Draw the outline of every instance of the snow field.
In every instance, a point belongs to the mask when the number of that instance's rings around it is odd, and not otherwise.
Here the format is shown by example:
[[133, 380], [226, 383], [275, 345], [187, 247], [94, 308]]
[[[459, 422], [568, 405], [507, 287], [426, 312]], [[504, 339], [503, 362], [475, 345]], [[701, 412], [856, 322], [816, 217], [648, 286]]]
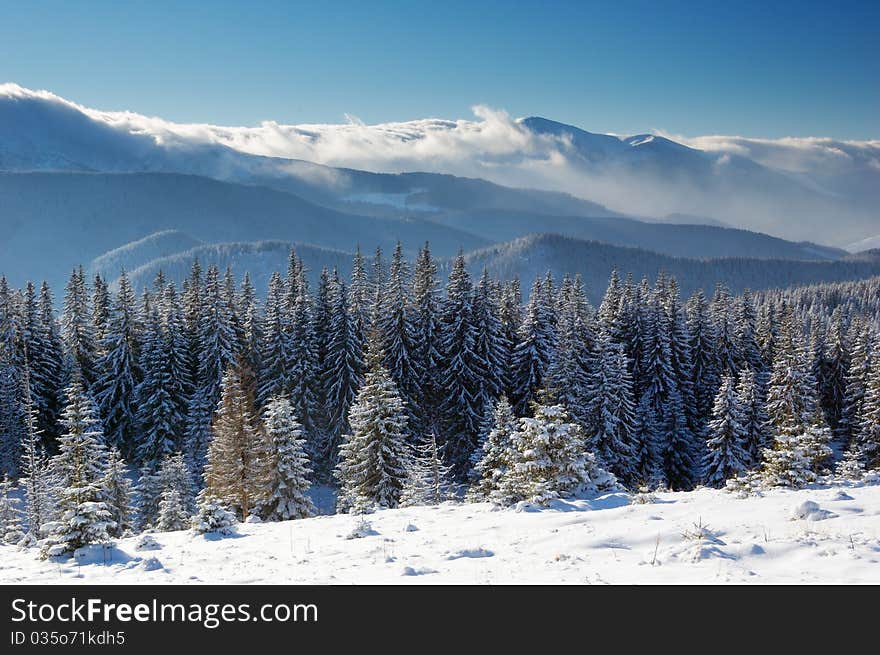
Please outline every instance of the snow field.
[[759, 497], [739, 498], [727, 492], [703, 488], [690, 492], [654, 494], [654, 503], [632, 503], [629, 494], [613, 493], [588, 500], [558, 501], [546, 509], [525, 505], [501, 510], [488, 504], [446, 504], [385, 510], [364, 516], [337, 515], [282, 522], [239, 524], [236, 537], [201, 536], [185, 531], [151, 534], [158, 547], [143, 548], [143, 537], [122, 538], [112, 549], [92, 546], [63, 561], [38, 561], [35, 550], [0, 545], [0, 582], [4, 583], [291, 584], [768, 584], [880, 584], [880, 485], [816, 487], [795, 491], [776, 489]]

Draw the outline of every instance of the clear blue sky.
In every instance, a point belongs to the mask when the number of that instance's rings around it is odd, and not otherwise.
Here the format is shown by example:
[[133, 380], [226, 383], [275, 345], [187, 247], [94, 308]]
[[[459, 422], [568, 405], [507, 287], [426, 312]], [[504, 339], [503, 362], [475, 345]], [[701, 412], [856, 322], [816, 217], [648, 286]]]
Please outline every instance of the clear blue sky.
[[470, 117], [470, 106], [480, 103], [507, 110], [514, 116], [541, 115], [596, 131], [632, 133], [656, 128], [689, 135], [719, 133], [766, 137], [822, 135], [844, 138], [880, 138], [880, 2], [869, 0], [834, 2], [752, 0], [559, 2], [457, 2], [248, 2], [82, 1], [0, 0], [0, 80], [52, 91], [86, 105], [107, 109], [126, 109], [175, 120], [250, 125], [269, 118], [285, 123], [342, 121], [346, 112], [370, 123], [436, 116], [448, 118]]

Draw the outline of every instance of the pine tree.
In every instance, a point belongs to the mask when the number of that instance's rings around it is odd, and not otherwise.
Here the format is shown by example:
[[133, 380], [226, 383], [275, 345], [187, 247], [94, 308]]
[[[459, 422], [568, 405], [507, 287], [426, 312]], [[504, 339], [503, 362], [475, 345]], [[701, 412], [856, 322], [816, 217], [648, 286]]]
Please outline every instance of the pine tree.
[[24, 354], [29, 368], [29, 392], [35, 412], [36, 427], [45, 441], [43, 445], [51, 445], [57, 435], [57, 419], [60, 409], [59, 405], [63, 364], [63, 356], [53, 311], [53, 301], [48, 285], [44, 282], [38, 297], [32, 284], [28, 281], [24, 298], [23, 335]]
[[418, 382], [421, 418], [423, 431], [433, 431], [439, 428], [440, 414], [443, 392], [439, 384], [443, 359], [440, 350], [440, 313], [439, 284], [437, 278], [437, 267], [431, 255], [429, 244], [425, 243], [424, 248], [420, 249], [415, 263], [413, 279], [413, 327], [414, 331], [416, 368], [421, 376]]
[[841, 415], [837, 428], [837, 434], [843, 442], [847, 442], [855, 438], [859, 431], [862, 418], [864, 414], [863, 407], [867, 385], [872, 369], [872, 363], [876, 346], [874, 335], [869, 327], [863, 327], [857, 324], [853, 328], [853, 343], [849, 366], [844, 380], [845, 388], [842, 404]]
[[766, 413], [764, 395], [754, 371], [750, 369], [743, 369], [740, 375], [737, 387], [737, 400], [742, 412], [742, 420], [744, 448], [748, 458], [747, 461], [748, 467], [753, 467], [760, 463], [763, 450], [771, 445], [772, 440], [768, 434], [767, 427], [769, 419]]
[[773, 447], [764, 450], [764, 463], [762, 474], [765, 483], [771, 486], [799, 487], [816, 479], [816, 473], [830, 452], [827, 443], [830, 433], [819, 410], [817, 395], [817, 386], [811, 370], [809, 357], [796, 331], [795, 319], [791, 307], [785, 307], [782, 312], [774, 362], [769, 384], [767, 399], [768, 426], [773, 436]]
[[263, 415], [263, 425], [269, 445], [268, 453], [269, 463], [270, 488], [269, 497], [262, 506], [262, 516], [270, 520], [284, 520], [304, 518], [314, 515], [316, 510], [307, 493], [310, 486], [309, 477], [311, 471], [305, 449], [305, 441], [302, 435], [302, 428], [296, 419], [290, 401], [283, 397], [273, 397], [266, 405]]
[[686, 305], [687, 323], [687, 330], [690, 336], [690, 348], [692, 356], [692, 380], [696, 412], [700, 420], [700, 427], [703, 427], [711, 415], [716, 394], [721, 383], [715, 346], [717, 339], [714, 322], [710, 321], [708, 313], [708, 305], [702, 290], [697, 289], [691, 297]]
[[187, 529], [191, 524], [191, 519], [190, 515], [186, 510], [183, 502], [177, 489], [170, 487], [163, 490], [160, 497], [158, 508], [157, 530], [163, 532], [177, 531]]
[[113, 525], [108, 530], [108, 534], [112, 537], [123, 537], [133, 529], [134, 516], [132, 505], [133, 490], [128, 475], [127, 466], [117, 448], [109, 448], [107, 457], [106, 470], [101, 482], [102, 492], [102, 498], [105, 503]]
[[154, 526], [160, 531], [172, 531], [183, 530], [190, 526], [191, 518], [195, 511], [195, 497], [193, 491], [193, 479], [183, 454], [178, 452], [165, 456], [157, 473], [152, 476], [150, 493], [152, 508], [154, 508]]
[[234, 513], [228, 510], [215, 498], [209, 494], [206, 489], [201, 491], [197, 500], [198, 510], [191, 522], [192, 530], [197, 534], [212, 534], [227, 535], [234, 534], [237, 521]]
[[854, 442], [861, 458], [865, 462], [867, 469], [880, 468], [880, 353], [875, 353], [872, 357], [865, 387], [864, 397], [861, 407], [862, 415]]
[[96, 346], [93, 324], [89, 309], [90, 305], [89, 292], [82, 267], [72, 272], [66, 290], [61, 320], [61, 336], [69, 362], [68, 369], [78, 371], [84, 388], [89, 389], [96, 379]]
[[260, 349], [261, 370], [257, 395], [258, 402], [262, 406], [274, 395], [290, 391], [292, 385], [288, 368], [291, 358], [289, 338], [289, 326], [284, 297], [285, 289], [281, 276], [276, 271], [270, 278], [264, 316], [262, 342]]
[[553, 337], [554, 332], [551, 319], [552, 309], [546, 305], [546, 292], [543, 281], [537, 278], [533, 284], [517, 344], [513, 352], [513, 399], [515, 411], [521, 415], [526, 413], [530, 404], [536, 397], [537, 392], [545, 382], [544, 378], [552, 359]]
[[701, 421], [698, 416], [692, 379], [693, 373], [689, 339], [680, 302], [676, 278], [670, 278], [663, 299], [666, 328], [669, 332], [669, 344], [670, 364], [676, 387], [675, 393], [671, 396], [667, 421], [667, 446], [665, 471], [668, 483], [675, 489], [690, 489], [698, 477], [696, 465], [701, 455], [700, 451], [703, 439]]
[[322, 384], [324, 391], [327, 428], [326, 440], [321, 450], [321, 457], [327, 471], [331, 471], [335, 466], [341, 436], [349, 431], [349, 410], [363, 379], [363, 346], [355, 314], [349, 308], [349, 299], [344, 283], [334, 276], [331, 299], [331, 314], [327, 329], [329, 333], [325, 366], [322, 375]]
[[502, 477], [500, 494], [510, 502], [522, 500], [538, 504], [546, 504], [555, 499], [582, 493], [594, 493], [600, 490], [614, 487], [616, 483], [613, 476], [600, 467], [592, 453], [585, 449], [586, 437], [579, 425], [572, 423], [563, 405], [551, 405], [535, 404], [534, 417], [521, 417], [519, 430], [512, 435], [516, 457], [515, 461]]
[[269, 491], [265, 436], [258, 427], [253, 404], [252, 390], [248, 388], [249, 372], [240, 365], [230, 367], [224, 375], [221, 387], [221, 397], [216, 411], [213, 429], [214, 436], [208, 447], [208, 461], [204, 472], [206, 493], [223, 504], [236, 509], [245, 521], [251, 511], [267, 499]]
[[415, 443], [414, 452], [400, 500], [401, 506], [435, 505], [449, 498], [451, 491], [451, 467], [445, 464], [442, 449], [438, 444], [435, 433], [422, 436], [420, 443]]
[[263, 327], [262, 322], [262, 314], [254, 287], [251, 282], [249, 273], [245, 272], [240, 291], [236, 298], [236, 313], [240, 320], [240, 354], [249, 369], [255, 372], [259, 372], [261, 368], [260, 352], [261, 348]]
[[92, 319], [93, 335], [99, 358], [105, 354], [104, 344], [110, 324], [111, 310], [111, 305], [109, 288], [107, 284], [100, 274], [96, 274], [93, 281], [92, 306]]
[[296, 285], [297, 293], [294, 299], [291, 314], [289, 339], [291, 345], [287, 367], [291, 386], [289, 394], [296, 415], [303, 426], [310, 456], [314, 458], [318, 455], [319, 445], [318, 425], [319, 409], [317, 404], [316, 391], [319, 387], [319, 372], [317, 354], [315, 350], [314, 323], [312, 317], [312, 304], [305, 273], [300, 264]]
[[360, 246], [357, 246], [353, 260], [349, 297], [350, 310], [354, 320], [357, 332], [357, 338], [364, 344], [371, 313], [370, 307], [372, 300], [364, 259], [361, 253]]
[[506, 397], [502, 397], [495, 405], [491, 425], [483, 441], [473, 455], [474, 469], [476, 480], [469, 491], [470, 496], [478, 500], [486, 499], [499, 504], [507, 504], [501, 492], [502, 482], [516, 460], [513, 439], [518, 429], [518, 421]]
[[143, 532], [155, 527], [158, 515], [160, 498], [163, 490], [160, 469], [161, 462], [153, 461], [142, 466], [138, 473], [136, 508], [136, 520], [138, 531]]
[[516, 276], [502, 288], [499, 311], [499, 318], [502, 329], [502, 342], [505, 347], [503, 373], [503, 386], [505, 393], [509, 398], [513, 392], [513, 387], [516, 382], [513, 373], [513, 353], [518, 340], [518, 336], [522, 326], [522, 298], [519, 280]]
[[745, 448], [746, 438], [744, 410], [736, 390], [735, 379], [727, 374], [723, 379], [713, 407], [712, 418], [708, 424], [709, 438], [707, 444], [708, 450], [704, 457], [704, 478], [707, 485], [721, 488], [727, 480], [735, 477], [746, 470], [749, 456]]
[[739, 358], [736, 345], [736, 327], [733, 322], [734, 317], [733, 302], [728, 289], [724, 285], [719, 283], [715, 289], [715, 293], [710, 304], [710, 318], [712, 322], [715, 339], [715, 354], [719, 375], [736, 374], [737, 370], [737, 362]]
[[596, 369], [595, 336], [589, 321], [588, 305], [579, 280], [573, 281], [567, 277], [563, 281], [560, 294], [556, 335], [556, 339], [546, 377], [546, 386], [553, 389], [559, 401], [564, 404], [575, 420], [585, 426], [590, 423], [590, 401], [591, 373]]
[[59, 453], [52, 458], [52, 467], [59, 520], [47, 525], [50, 535], [44, 551], [46, 555], [61, 555], [91, 543], [104, 542], [110, 539], [110, 531], [115, 527], [109, 510], [104, 500], [103, 481], [106, 475], [107, 455], [96, 406], [85, 390], [79, 376], [76, 372], [73, 380], [66, 390], [66, 404], [62, 413], [62, 421], [65, 431], [59, 438]]
[[735, 349], [738, 358], [737, 365], [740, 370], [750, 368], [758, 372], [763, 372], [764, 364], [757, 336], [757, 317], [753, 299], [750, 289], [745, 289], [736, 302], [734, 314], [734, 333]]
[[21, 511], [19, 508], [19, 501], [11, 493], [14, 486], [6, 474], [0, 484], [0, 544], [18, 544], [24, 536], [21, 524]]
[[346, 435], [340, 449], [339, 463], [335, 472], [340, 485], [337, 507], [338, 511], [364, 512], [376, 508], [394, 508], [399, 504], [409, 468], [411, 457], [406, 439], [408, 415], [403, 401], [391, 376], [381, 363], [385, 355], [378, 346], [378, 334], [371, 337], [367, 361], [368, 367], [364, 382], [350, 411], [351, 433]]
[[41, 443], [41, 432], [38, 426], [38, 410], [32, 400], [29, 367], [25, 366], [24, 401], [26, 432], [22, 447], [19, 484], [23, 487], [25, 498], [25, 517], [29, 541], [34, 542], [39, 538], [44, 522], [48, 520], [52, 511], [50, 493], [50, 481], [49, 462]]
[[98, 364], [98, 376], [95, 383], [95, 396], [104, 425], [104, 435], [108, 442], [129, 456], [134, 453], [136, 445], [134, 441], [136, 423], [133, 402], [139, 374], [137, 363], [139, 351], [135, 319], [135, 297], [124, 271], [119, 280], [119, 289], [101, 345], [102, 356]]
[[484, 269], [482, 276], [474, 291], [472, 307], [472, 320], [474, 327], [474, 361], [480, 365], [478, 373], [479, 381], [476, 402], [482, 415], [493, 408], [498, 398], [504, 393], [505, 377], [503, 370], [510, 347], [504, 341], [503, 328], [499, 317], [498, 300], [495, 286], [489, 276], [488, 270]]
[[648, 395], [644, 393], [636, 407], [634, 432], [635, 450], [633, 461], [635, 470], [635, 486], [655, 486], [663, 482], [662, 476], [660, 454], [660, 447], [657, 441], [658, 429], [658, 423], [654, 408]]
[[476, 332], [473, 320], [473, 299], [472, 286], [463, 255], [459, 253], [453, 263], [442, 308], [439, 336], [443, 358], [439, 386], [443, 395], [440, 407], [442, 419], [442, 434], [445, 438], [445, 451], [449, 463], [453, 465], [455, 475], [462, 477], [466, 474], [470, 455], [475, 447], [482, 418], [482, 399], [480, 393], [480, 372], [483, 365], [474, 353]]
[[19, 367], [5, 358], [0, 360], [0, 473], [16, 476], [18, 472], [18, 466], [20, 455], [20, 448], [25, 436], [25, 423], [24, 408], [21, 403], [22, 385]]
[[197, 329], [197, 338], [200, 350], [197, 357], [198, 371], [196, 379], [198, 383], [198, 393], [202, 394], [206, 403], [211, 407], [216, 404], [220, 396], [220, 387], [225, 370], [236, 362], [237, 350], [237, 334], [233, 309], [221, 284], [218, 269], [214, 265], [208, 269], [202, 294], [202, 308]]
[[142, 351], [142, 362], [143, 378], [136, 390], [137, 406], [138, 444], [135, 452], [138, 460], [146, 463], [157, 461], [180, 446], [183, 434], [184, 418], [180, 411], [179, 395], [182, 391], [174, 377], [172, 362], [174, 344], [171, 335], [166, 333], [161, 324], [158, 309], [153, 307], [148, 318]]
[[398, 242], [393, 255], [385, 284], [377, 288], [375, 328], [378, 332], [381, 347], [385, 356], [383, 365], [390, 373], [407, 408], [409, 418], [407, 423], [411, 441], [419, 430], [419, 383], [422, 377], [416, 351], [418, 342], [411, 308], [412, 304], [408, 269], [402, 253], [402, 245]]
[[612, 341], [610, 335], [603, 330], [599, 334], [598, 355], [588, 391], [588, 412], [592, 429], [589, 439], [591, 449], [605, 468], [612, 472], [620, 480], [630, 484], [636, 481], [635, 459], [636, 447], [636, 421], [631, 379], [628, 368], [628, 359], [621, 344]]

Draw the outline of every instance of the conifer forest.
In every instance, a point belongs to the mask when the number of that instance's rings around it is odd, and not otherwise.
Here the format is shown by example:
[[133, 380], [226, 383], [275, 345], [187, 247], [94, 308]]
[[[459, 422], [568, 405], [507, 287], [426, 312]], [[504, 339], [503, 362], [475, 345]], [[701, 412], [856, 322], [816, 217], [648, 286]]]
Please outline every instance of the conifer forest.
[[149, 287], [135, 290], [125, 274], [113, 283], [75, 268], [63, 291], [29, 283], [19, 290], [0, 280], [0, 538], [48, 557], [140, 532], [232, 530], [238, 521], [283, 521], [317, 514], [309, 489], [316, 484], [333, 489], [338, 513], [368, 514], [378, 509], [456, 501], [542, 505], [591, 493], [622, 491], [638, 495], [712, 487], [747, 496], [774, 487], [797, 489], [824, 479], [863, 480], [880, 468], [880, 278], [732, 295], [720, 280], [713, 293], [681, 297], [675, 278], [660, 270], [654, 280], [613, 272], [598, 308], [591, 305], [580, 277], [543, 275], [531, 280], [472, 277], [460, 255], [442, 276], [427, 243], [410, 262], [401, 249], [355, 257], [350, 277], [324, 268], [315, 286], [297, 253], [291, 250], [288, 269], [271, 274], [267, 290], [254, 288], [247, 271], [202, 267], [197, 259], [179, 287], [159, 273]]

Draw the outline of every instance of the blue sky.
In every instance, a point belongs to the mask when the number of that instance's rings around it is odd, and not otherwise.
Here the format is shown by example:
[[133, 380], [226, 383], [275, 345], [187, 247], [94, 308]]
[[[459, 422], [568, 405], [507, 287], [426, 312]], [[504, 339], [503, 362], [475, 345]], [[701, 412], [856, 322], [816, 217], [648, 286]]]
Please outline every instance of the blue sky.
[[447, 118], [471, 117], [470, 106], [479, 103], [506, 110], [515, 116], [541, 115], [596, 131], [630, 133], [659, 129], [680, 134], [737, 134], [760, 137], [813, 136], [860, 139], [880, 137], [880, 3], [867, 0], [843, 2], [702, 1], [530, 2], [260, 2], [101, 1], [63, 2], [0, 0], [0, 80], [49, 90], [86, 105], [106, 109], [128, 109], [173, 120], [249, 126], [267, 118], [287, 123], [343, 121], [346, 113], [369, 123], [437, 116]]

